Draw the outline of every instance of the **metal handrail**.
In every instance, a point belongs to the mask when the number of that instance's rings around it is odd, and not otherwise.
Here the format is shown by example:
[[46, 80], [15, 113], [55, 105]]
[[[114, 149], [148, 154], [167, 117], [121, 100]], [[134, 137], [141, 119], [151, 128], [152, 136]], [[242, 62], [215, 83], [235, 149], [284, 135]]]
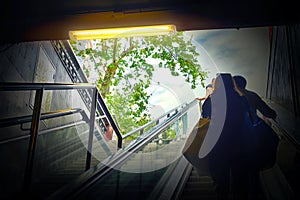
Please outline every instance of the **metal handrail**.
[[94, 84], [84, 83], [31, 83], [11, 82], [6, 82], [4, 83], [0, 83], [0, 91], [8, 91], [35, 90], [43, 89], [46, 90], [64, 90], [83, 89], [94, 89], [96, 88]]
[[187, 104], [183, 104], [186, 105], [180, 110], [168, 118], [161, 124], [159, 124], [156, 126], [146, 134], [148, 136], [143, 137], [136, 143], [128, 147], [127, 146], [127, 151], [130, 152], [135, 152], [141, 149], [142, 148], [156, 137], [160, 133], [164, 131], [169, 128], [169, 126], [179, 118], [185, 114], [197, 101], [198, 100], [193, 100], [193, 101]]
[[[58, 117], [65, 116], [77, 113], [81, 113], [83, 110], [79, 108], [70, 108], [72, 109], [59, 110], [43, 113], [41, 113], [41, 115], [40, 119], [43, 120], [54, 118]], [[21, 124], [27, 123], [32, 121], [32, 115], [27, 115], [25, 116], [15, 117], [11, 118], [1, 119], [0, 122], [0, 128], [16, 125]]]
[[188, 112], [191, 107], [199, 101], [193, 100], [192, 102], [183, 104], [183, 108], [165, 120], [163, 123], [159, 124], [149, 131], [146, 137], [143, 137], [139, 140], [131, 145], [127, 147], [125, 151], [117, 151], [113, 156], [108, 158], [104, 161], [105, 165], [100, 164], [96, 166], [92, 169], [83, 174], [75, 181], [65, 186], [50, 196], [49, 196], [48, 200], [61, 199], [72, 199], [81, 193], [97, 181], [103, 178], [107, 175], [114, 169], [126, 162], [134, 153], [140, 150], [150, 142], [158, 135], [163, 131], [169, 128], [171, 124], [172, 124], [181, 117]]
[[276, 120], [267, 118], [268, 119], [264, 119], [275, 131], [279, 136], [279, 137], [283, 137], [294, 146], [296, 150], [300, 153], [300, 145], [299, 141], [290, 134], [285, 130], [282, 127]]
[[[90, 169], [91, 159], [91, 153], [92, 145], [96, 115], [96, 106], [99, 106], [96, 100], [100, 101], [101, 108], [104, 108], [104, 114], [107, 116], [108, 120], [113, 127], [118, 137], [118, 144], [120, 144], [122, 140], [121, 134], [119, 132], [118, 128], [115, 124], [98, 90], [94, 84], [84, 83], [31, 83], [9, 82], [2, 83], [0, 85], [0, 91], [29, 91], [35, 90], [35, 97], [34, 102], [33, 113], [31, 117], [30, 138], [26, 164], [24, 177], [23, 190], [25, 193], [29, 191], [31, 180], [35, 150], [36, 149], [37, 137], [39, 133], [39, 123], [45, 116], [41, 114], [43, 95], [45, 90], [83, 90], [90, 89], [92, 90], [91, 101], [90, 114], [89, 119], [90, 125], [89, 134], [87, 155], [86, 160], [86, 170]], [[56, 117], [61, 114], [55, 113], [49, 113], [48, 117]], [[21, 120], [21, 122], [26, 122], [30, 118], [22, 119], [16, 119], [16, 121]], [[9, 126], [9, 122], [4, 120], [4, 122]]]
[[[262, 119], [266, 121], [274, 130], [280, 138], [284, 137], [287, 141], [293, 145], [300, 154], [300, 143], [298, 139], [293, 136], [294, 135], [288, 132], [284, 127], [278, 120], [265, 117], [262, 115], [261, 114]], [[276, 103], [269, 99], [265, 98], [262, 98], [270, 107], [275, 108], [276, 108]], [[273, 104], [275, 103], [275, 105]]]
[[118, 148], [122, 148], [122, 136], [117, 126], [114, 122], [114, 120], [107, 107], [106, 106], [106, 105], [100, 93], [101, 92], [98, 92], [96, 97], [97, 101], [99, 101], [100, 104], [103, 112], [104, 112], [110, 123], [116, 134], [118, 139], [118, 143], [117, 146]]
[[[105, 112], [105, 116], [106, 115], [116, 134], [118, 139], [118, 148], [122, 148], [122, 136], [111, 115], [102, 98], [100, 93], [97, 88], [94, 84], [86, 83], [30, 83], [10, 82], [6, 82], [4, 83], [0, 83], [0, 91], [17, 91], [38, 90], [62, 90], [87, 89], [91, 89], [96, 90], [97, 95], [93, 98], [96, 98], [95, 102], [97, 103], [96, 105], [97, 109], [101, 109], [101, 111]], [[101, 106], [98, 104], [99, 102]]]
[[[87, 83], [88, 81], [86, 76], [82, 69], [77, 61], [76, 57], [69, 42], [70, 41], [62, 40], [60, 41], [51, 41], [52, 45], [66, 70], [69, 75], [69, 76], [73, 83]], [[122, 137], [119, 128], [116, 124], [116, 123], [111, 116], [110, 113], [106, 107], [105, 103], [98, 101], [104, 99], [101, 97], [97, 98], [96, 109], [96, 113], [97, 117], [102, 116], [104, 112], [107, 117], [103, 118], [100, 119], [103, 125], [105, 125], [110, 124], [113, 128], [117, 136], [118, 140], [118, 145], [117, 143], [118, 148], [122, 148]], [[91, 104], [90, 100], [90, 98], [91, 100], [93, 95], [91, 91], [81, 90], [78, 91], [83, 101], [90, 110], [92, 108]], [[99, 91], [98, 94], [100, 94]]]
[[[37, 135], [42, 135], [56, 131], [72, 127], [85, 123], [87, 122], [81, 120], [79, 121], [77, 121], [62, 125], [62, 126], [50, 128], [39, 131], [39, 134]], [[28, 134], [24, 135], [10, 138], [8, 139], [2, 140], [0, 141], [0, 145], [12, 142], [18, 141], [20, 140], [29, 138], [31, 136]]]
[[180, 105], [175, 108], [172, 109], [166, 113], [165, 113], [162, 115], [151, 121], [138, 128], [131, 131], [124, 135], [122, 135], [122, 139], [124, 139], [138, 132], [143, 133], [145, 129], [153, 124], [158, 124], [161, 119], [167, 116], [167, 117], [170, 116], [171, 113], [174, 112], [176, 113], [178, 110], [179, 109], [184, 106], [188, 104], [185, 103], [181, 105]]

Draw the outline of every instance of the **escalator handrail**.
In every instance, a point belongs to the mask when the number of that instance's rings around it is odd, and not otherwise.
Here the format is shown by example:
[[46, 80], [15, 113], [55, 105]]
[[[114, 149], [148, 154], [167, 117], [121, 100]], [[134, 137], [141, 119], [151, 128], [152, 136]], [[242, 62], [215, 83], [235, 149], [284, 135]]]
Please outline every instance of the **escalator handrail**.
[[135, 153], [142, 149], [146, 145], [150, 142], [158, 135], [163, 131], [167, 129], [171, 124], [177, 120], [187, 112], [198, 100], [194, 99], [196, 100], [191, 101], [193, 102], [181, 104], [186, 106], [184, 106], [174, 114], [168, 118], [162, 123], [159, 124], [152, 129], [148, 131], [148, 133], [143, 135], [140, 139], [137, 139], [135, 143], [133, 143], [125, 148], [124, 151], [118, 151], [113, 155], [111, 157], [107, 158], [104, 165], [102, 163], [95, 166], [89, 170], [80, 175], [75, 181], [70, 183], [71, 184], [66, 185], [56, 192], [49, 196], [48, 200], [64, 199], [74, 199], [78, 195], [88, 188], [93, 184], [109, 174], [113, 169], [117, 168], [123, 164]]
[[165, 120], [163, 123], [159, 124], [152, 129], [147, 133], [141, 136], [137, 141], [138, 141], [136, 144], [132, 145], [126, 147], [127, 151], [131, 152], [135, 152], [138, 151], [151, 141], [160, 133], [168, 128], [171, 124], [177, 120], [187, 112], [197, 101], [198, 100], [193, 100], [192, 102], [183, 104], [184, 106], [174, 114]]
[[[280, 120], [279, 116], [275, 119], [268, 118], [261, 116], [274, 130], [278, 135], [280, 138], [284, 137], [297, 151], [298, 152], [300, 153], [300, 143], [298, 139], [293, 136], [293, 134], [289, 133], [292, 131], [287, 131], [287, 130], [277, 119], [279, 118]], [[263, 99], [270, 107], [275, 109], [278, 113], [281, 113], [281, 110], [282, 108], [277, 111], [277, 108], [280, 108], [281, 106], [271, 100], [272, 99], [263, 98]], [[290, 117], [288, 118], [295, 117], [296, 119], [296, 116], [290, 115], [286, 115]], [[285, 112], [286, 111], [283, 111], [283, 115]]]
[[275, 119], [271, 119], [267, 118], [269, 119], [263, 119], [272, 127], [274, 127], [275, 131], [279, 136], [280, 137], [282, 137], [283, 136], [288, 142], [292, 144], [295, 148], [300, 154], [300, 145], [299, 141], [295, 140], [297, 139], [295, 138], [284, 129], [281, 126], [278, 122], [279, 121], [273, 120]]
[[178, 110], [188, 104], [185, 103], [183, 104], [182, 104], [172, 109], [166, 113], [165, 113], [153, 120], [136, 129], [135, 129], [124, 135], [122, 135], [123, 140], [124, 139], [136, 133], [141, 131], [150, 126], [153, 124], [157, 123], [158, 122], [165, 117], [169, 115], [173, 112], [175, 112], [175, 114]]

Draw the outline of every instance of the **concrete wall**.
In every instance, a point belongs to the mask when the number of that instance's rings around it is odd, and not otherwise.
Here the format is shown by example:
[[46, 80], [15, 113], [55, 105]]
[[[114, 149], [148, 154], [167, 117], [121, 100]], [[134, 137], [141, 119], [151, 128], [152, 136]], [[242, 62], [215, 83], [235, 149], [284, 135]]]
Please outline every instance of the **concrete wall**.
[[300, 25], [296, 25], [292, 26], [286, 26], [274, 27], [272, 31], [271, 58], [270, 56], [269, 81], [268, 97], [274, 101], [287, 109], [291, 112], [298, 116], [299, 116], [300, 112], [300, 99], [298, 95], [300, 91], [300, 57], [299, 59], [300, 51]]
[[267, 94], [267, 98], [271, 100], [270, 105], [276, 109], [278, 116], [276, 120], [282, 129], [282, 138], [278, 148], [277, 163], [285, 178], [288, 180], [289, 185], [293, 190], [297, 199], [300, 198], [299, 184], [300, 174], [299, 170], [300, 168], [300, 102], [299, 94], [300, 90], [300, 24], [295, 25], [281, 26], [273, 27], [272, 32], [271, 49], [269, 71]]
[[300, 144], [300, 128], [299, 124], [300, 110], [300, 97], [299, 99], [300, 86], [300, 25], [299, 25], [282, 26], [274, 27], [272, 31], [271, 51], [270, 58], [269, 72], [267, 94], [267, 98], [271, 100], [278, 112], [278, 120], [284, 129], [295, 137]]
[[[53, 45], [50, 41], [41, 41], [39, 42], [34, 42], [11, 44], [0, 46], [0, 82], [18, 82], [25, 83], [29, 82], [42, 83], [71, 83], [72, 81]], [[78, 138], [79, 133], [76, 126], [62, 131], [55, 131], [50, 134], [39, 135], [38, 138], [33, 171], [33, 181], [38, 180], [51, 171], [61, 167], [75, 159], [76, 156], [86, 154], [86, 151], [82, 142], [82, 136]], [[1, 161], [0, 174], [0, 194], [10, 194], [18, 192], [22, 189], [28, 150], [29, 146], [29, 137], [19, 140], [7, 142], [7, 139], [29, 135], [29, 130], [21, 130], [20, 125], [0, 128], [0, 157]], [[35, 91], [0, 91], [0, 119], [12, 118], [28, 115], [32, 115], [35, 95]], [[42, 113], [52, 111], [70, 108], [81, 108], [87, 110], [77, 90], [59, 91], [44, 91], [42, 109]], [[54, 119], [44, 120], [40, 122], [40, 130], [44, 130], [81, 119], [81, 114], [76, 114], [71, 116]], [[30, 123], [26, 123], [22, 128], [30, 128]], [[73, 153], [73, 155], [66, 158], [63, 156]], [[75, 151], [81, 151], [74, 155]]]

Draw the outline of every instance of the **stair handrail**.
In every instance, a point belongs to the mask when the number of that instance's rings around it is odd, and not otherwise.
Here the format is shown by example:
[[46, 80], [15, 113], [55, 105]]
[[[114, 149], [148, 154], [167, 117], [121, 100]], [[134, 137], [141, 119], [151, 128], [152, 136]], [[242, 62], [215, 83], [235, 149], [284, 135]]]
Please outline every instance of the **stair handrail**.
[[186, 114], [191, 107], [199, 101], [195, 99], [189, 103], [182, 104], [183, 107], [171, 116], [169, 117], [163, 122], [157, 125], [151, 129], [138, 140], [125, 148], [124, 151], [117, 151], [115, 154], [103, 161], [106, 164], [99, 164], [95, 166], [89, 170], [80, 175], [76, 180], [66, 185], [59, 190], [54, 193], [47, 198], [48, 200], [67, 199], [72, 199], [91, 186], [92, 184], [105, 177], [115, 168], [117, 168], [121, 165], [125, 163], [134, 153], [142, 149], [146, 145], [154, 139], [158, 135], [165, 130], [173, 123], [185, 114]]
[[[91, 84], [81, 83], [82, 84], [68, 83], [70, 84], [64, 83], [32, 83], [10, 82], [2, 82], [0, 85], [0, 91], [22, 91], [35, 90], [35, 96], [34, 101], [32, 118], [30, 130], [30, 137], [29, 146], [27, 154], [27, 159], [25, 169], [23, 184], [23, 189], [22, 187], [24, 193], [28, 193], [29, 191], [32, 179], [34, 156], [37, 143], [37, 138], [39, 131], [39, 124], [41, 120], [41, 114], [43, 95], [45, 90], [62, 90], [85, 89], [92, 89], [95, 98], [96, 96], [97, 90], [95, 86]], [[94, 98], [92, 100], [92, 108], [94, 108], [90, 110], [90, 131], [89, 138], [91, 138], [93, 134], [94, 129], [95, 109], [96, 99]], [[86, 167], [89, 167], [90, 161], [87, 155]], [[87, 154], [91, 154], [88, 150]]]
[[97, 88], [94, 84], [86, 83], [44, 83], [4, 82], [0, 82], [0, 91], [26, 91], [35, 90], [35, 96], [34, 100], [33, 113], [31, 118], [30, 137], [29, 145], [26, 164], [24, 177], [23, 188], [23, 192], [28, 193], [31, 183], [31, 178], [32, 174], [34, 157], [37, 141], [37, 137], [39, 133], [39, 124], [41, 120], [42, 114], [41, 114], [43, 95], [45, 90], [83, 90], [90, 89], [92, 90], [91, 103], [89, 122], [90, 122], [88, 144], [86, 162], [86, 170], [90, 169], [91, 159], [91, 153], [93, 137], [95, 124], [97, 100], [99, 101], [99, 98], [105, 113], [114, 129], [119, 141], [123, 141], [121, 135], [110, 114]]
[[[82, 120], [79, 120], [69, 123], [56, 127], [44, 129], [39, 131], [39, 136], [42, 135], [53, 132], [54, 131], [62, 130], [68, 128], [85, 123], [87, 122]], [[9, 139], [2, 140], [0, 141], [0, 145], [7, 143], [18, 141], [20, 140], [29, 138], [31, 136], [28, 134], [26, 135], [18, 136], [9, 138]]]
[[[121, 148], [122, 140], [122, 136], [110, 113], [100, 93], [95, 85], [96, 84], [86, 83], [35, 83], [11, 82], [7, 82], [3, 83], [4, 82], [0, 83], [0, 91], [16, 91], [37, 90], [63, 90], [84, 89], [82, 90], [90, 89], [95, 90], [96, 94], [95, 98], [98, 98], [94, 101], [97, 102], [96, 107], [101, 107], [105, 113], [117, 136], [118, 140], [118, 148]], [[100, 105], [97, 103], [100, 102]]]
[[[67, 40], [52, 40], [51, 43], [62, 63], [70, 78], [72, 82], [77, 83], [86, 83], [89, 81], [88, 80], [85, 74], [80, 66], [73, 50], [69, 41]], [[105, 114], [106, 118], [100, 118], [102, 125], [106, 125], [109, 124], [113, 127], [114, 131], [116, 134], [118, 139], [117, 146], [118, 148], [122, 148], [122, 137], [118, 126], [117, 126], [115, 121], [108, 110], [105, 103], [103, 101], [103, 97], [102, 99], [101, 95], [98, 91], [99, 97], [96, 102], [96, 116], [103, 115], [104, 112]], [[91, 108], [91, 104], [90, 106], [91, 100], [93, 95], [92, 92], [84, 90], [80, 90], [79, 93], [82, 98], [83, 101], [90, 110]]]
[[17, 91], [36, 90], [41, 90], [39, 89], [48, 90], [64, 90], [83, 89], [95, 89], [95, 85], [94, 84], [86, 83], [39, 83], [19, 82], [1, 82], [0, 85], [0, 91]]
[[[41, 114], [41, 120], [45, 120], [54, 118], [59, 117], [70, 115], [83, 112], [83, 110], [79, 108], [70, 108], [68, 109], [58, 110], [42, 113]], [[32, 115], [23, 115], [25, 116], [13, 117], [2, 119], [0, 119], [0, 128], [16, 125], [20, 124], [21, 125], [32, 121]]]

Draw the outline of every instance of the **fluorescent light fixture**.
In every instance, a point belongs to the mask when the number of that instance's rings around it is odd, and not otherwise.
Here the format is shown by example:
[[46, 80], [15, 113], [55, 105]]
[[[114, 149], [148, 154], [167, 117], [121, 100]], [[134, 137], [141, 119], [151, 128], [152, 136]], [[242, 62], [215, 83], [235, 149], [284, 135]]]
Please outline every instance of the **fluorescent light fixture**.
[[125, 37], [150, 36], [171, 34], [176, 32], [176, 26], [174, 25], [154, 25], [152, 26], [145, 26], [131, 27], [113, 28], [103, 29], [83, 30], [79, 30], [69, 31], [69, 36], [71, 40], [82, 40], [101, 39], [118, 38]]

